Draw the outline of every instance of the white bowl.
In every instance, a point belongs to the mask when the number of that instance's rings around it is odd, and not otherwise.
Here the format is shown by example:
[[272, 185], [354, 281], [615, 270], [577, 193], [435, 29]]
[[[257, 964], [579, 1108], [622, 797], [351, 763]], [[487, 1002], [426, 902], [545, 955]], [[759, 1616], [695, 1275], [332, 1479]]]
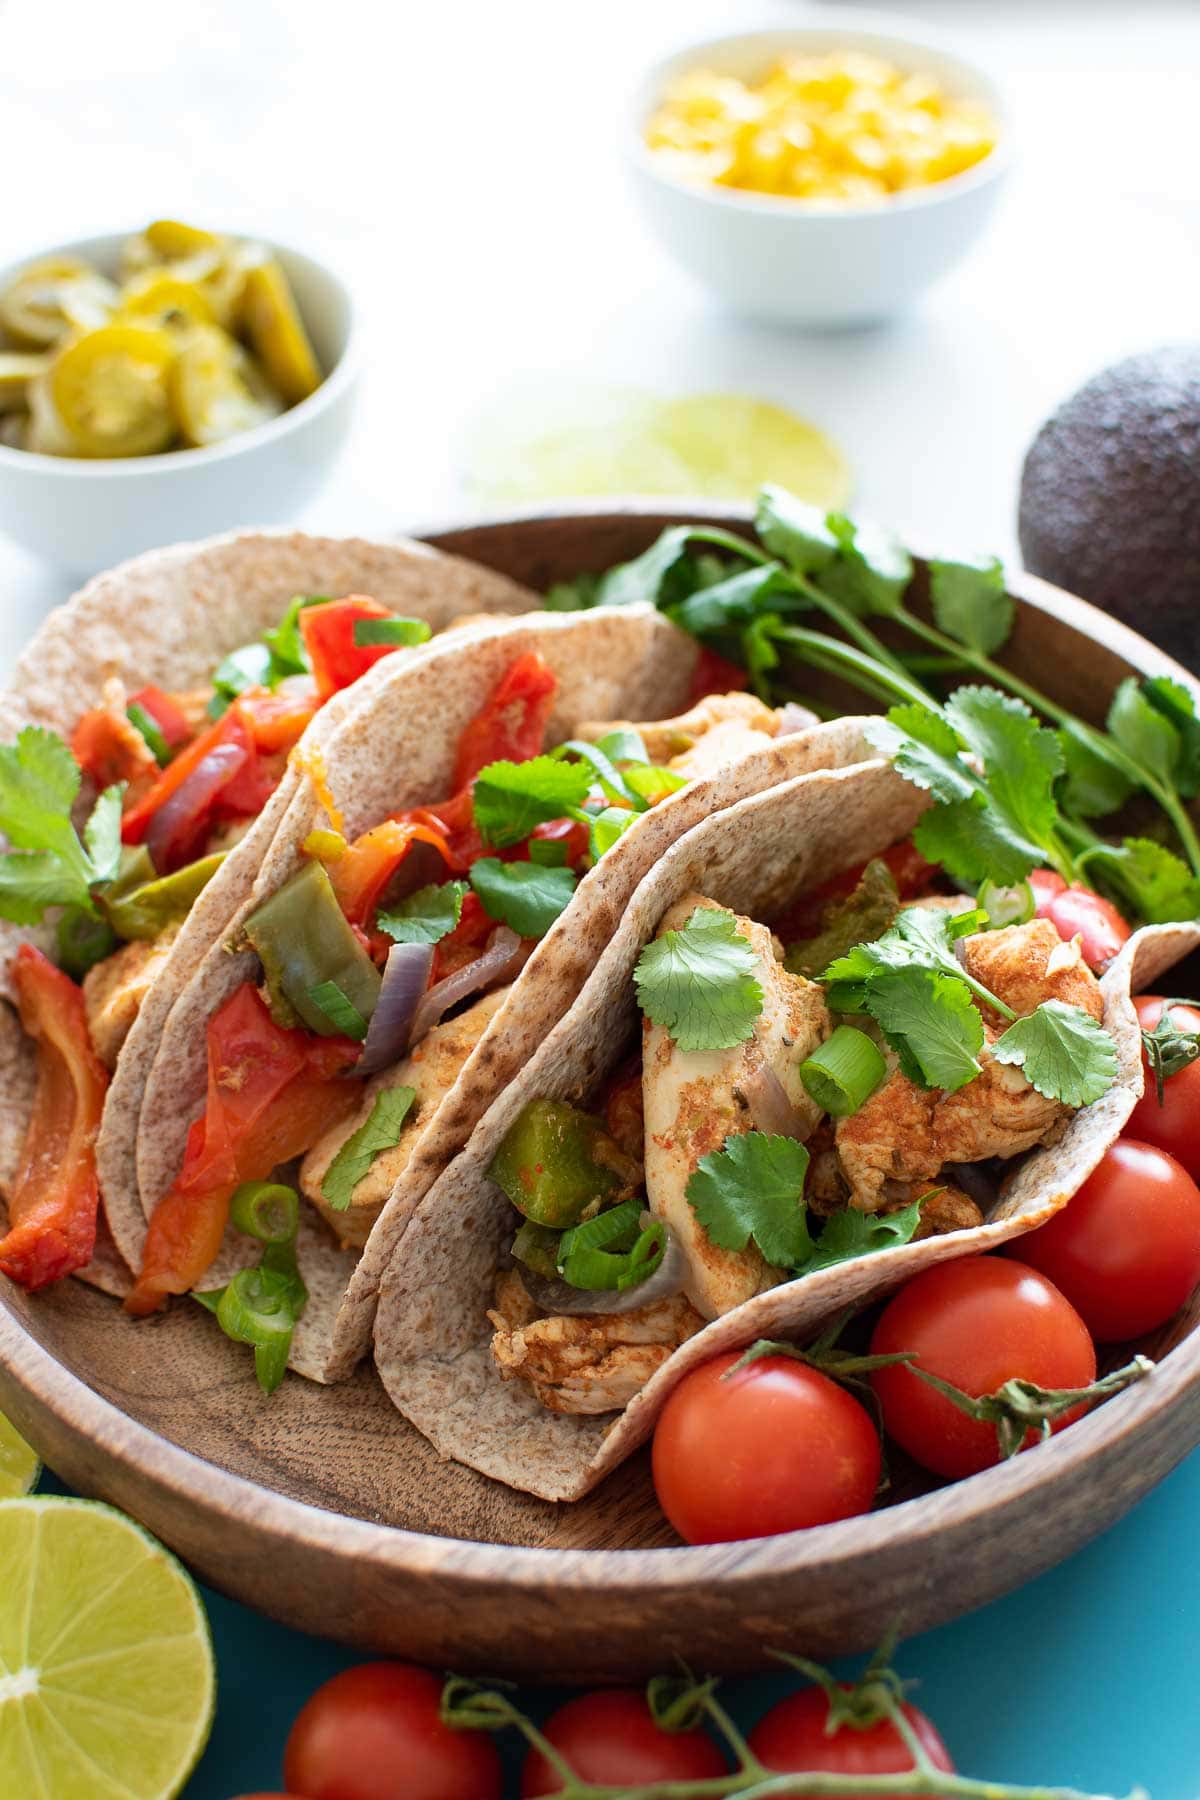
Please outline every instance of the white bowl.
[[[850, 19], [797, 28], [765, 29], [694, 42], [656, 63], [638, 89], [630, 122], [632, 171], [643, 209], [666, 249], [686, 271], [740, 313], [776, 322], [822, 327], [873, 322], [901, 310], [958, 262], [989, 221], [1011, 154], [1011, 121], [997, 85], [987, 74], [920, 32], [899, 34], [884, 20], [877, 28], [863, 28], [858, 12]], [[942, 182], [904, 192], [875, 205], [823, 209], [809, 202], [687, 182], [665, 173], [644, 140], [645, 125], [668, 85], [683, 73], [701, 66], [745, 79], [758, 77], [781, 55], [849, 48], [878, 55], [901, 67], [931, 72], [954, 94], [983, 103], [999, 125], [997, 147], [974, 168]]]
[[[313, 499], [347, 437], [358, 370], [354, 307], [346, 287], [331, 271], [294, 249], [272, 247], [290, 283], [326, 378], [311, 396], [270, 421], [213, 446], [131, 458], [90, 459], [49, 456], [0, 446], [0, 530], [29, 550], [72, 575], [87, 575], [159, 544], [211, 535], [239, 526], [286, 521]], [[126, 233], [91, 238], [31, 252], [0, 272], [0, 286], [40, 255], [78, 255], [115, 274]]]

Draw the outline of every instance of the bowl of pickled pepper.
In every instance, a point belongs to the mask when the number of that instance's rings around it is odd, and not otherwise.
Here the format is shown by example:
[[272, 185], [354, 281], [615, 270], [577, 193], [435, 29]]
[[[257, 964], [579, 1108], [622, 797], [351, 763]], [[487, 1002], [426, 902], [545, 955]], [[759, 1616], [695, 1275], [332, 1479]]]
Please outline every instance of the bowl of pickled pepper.
[[355, 376], [352, 303], [344, 285], [331, 271], [299, 252], [160, 219], [141, 231], [62, 246], [0, 271], [0, 531], [67, 571], [87, 573], [156, 544], [236, 527], [284, 521], [314, 496], [347, 433]]

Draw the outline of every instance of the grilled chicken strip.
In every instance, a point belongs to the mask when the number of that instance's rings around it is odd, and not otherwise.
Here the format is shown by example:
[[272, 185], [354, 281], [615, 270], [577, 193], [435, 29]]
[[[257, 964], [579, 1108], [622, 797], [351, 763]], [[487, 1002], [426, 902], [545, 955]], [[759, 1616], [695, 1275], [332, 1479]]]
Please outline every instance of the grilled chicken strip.
[[702, 1327], [704, 1322], [681, 1295], [621, 1314], [540, 1317], [518, 1270], [503, 1272], [497, 1282], [495, 1308], [487, 1315], [494, 1328], [491, 1352], [505, 1379], [521, 1378], [529, 1382], [542, 1406], [559, 1413], [594, 1414], [623, 1409], [678, 1346]]
[[82, 984], [88, 1031], [97, 1054], [110, 1071], [114, 1069], [120, 1051], [150, 988], [166, 962], [178, 928], [171, 928], [152, 941], [131, 941], [92, 967], [84, 977]]
[[[780, 1278], [752, 1244], [739, 1253], [714, 1246], [686, 1199], [686, 1186], [702, 1157], [721, 1148], [728, 1138], [755, 1129], [807, 1138], [822, 1116], [799, 1080], [799, 1066], [833, 1029], [820, 986], [785, 970], [769, 929], [735, 914], [737, 930], [757, 952], [756, 976], [765, 997], [751, 1038], [729, 1050], [681, 1052], [664, 1028], [644, 1020], [643, 1067], [646, 1190], [650, 1209], [674, 1230], [688, 1264], [687, 1299], [708, 1320], [728, 1311]], [[663, 918], [658, 934], [682, 927], [697, 908], [715, 905], [696, 893], [678, 902]]]
[[618, 728], [638, 732], [651, 762], [693, 779], [711, 775], [754, 750], [764, 747], [779, 732], [779, 713], [751, 694], [735, 692], [707, 696], [685, 713], [673, 719], [635, 723], [629, 721], [585, 722], [576, 728], [575, 736], [594, 743]]
[[[1049, 1140], [1062, 1129], [1072, 1109], [1037, 1092], [1018, 1068], [997, 1062], [990, 1050], [1004, 1022], [985, 1012], [985, 1045], [980, 1054], [981, 1075], [953, 1094], [919, 1087], [897, 1068], [856, 1113], [836, 1123], [836, 1147], [852, 1204], [868, 1212], [887, 1210], [897, 1197], [899, 1184], [935, 1181], [945, 1163], [1010, 1157]], [[1079, 938], [1063, 943], [1051, 921], [1036, 919], [1027, 923], [962, 939], [960, 954], [965, 969], [1022, 1017], [1050, 998], [1078, 1006], [1099, 1021], [1103, 1010], [1098, 981], [1082, 960]]]
[[[363, 1246], [375, 1221], [410, 1159], [417, 1137], [455, 1080], [509, 990], [501, 987], [488, 993], [459, 1015], [432, 1028], [405, 1060], [366, 1083], [359, 1109], [350, 1119], [324, 1132], [305, 1157], [300, 1171], [300, 1188], [346, 1246]], [[396, 1145], [379, 1153], [353, 1192], [348, 1210], [336, 1212], [325, 1199], [321, 1187], [332, 1161], [349, 1137], [368, 1120], [381, 1089], [412, 1086], [416, 1096]]]

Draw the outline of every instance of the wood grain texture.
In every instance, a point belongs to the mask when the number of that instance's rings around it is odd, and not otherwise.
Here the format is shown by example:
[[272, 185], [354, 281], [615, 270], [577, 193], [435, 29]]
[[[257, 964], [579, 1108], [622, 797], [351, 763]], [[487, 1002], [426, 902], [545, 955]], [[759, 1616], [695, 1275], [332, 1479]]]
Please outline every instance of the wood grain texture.
[[[1119, 1517], [1200, 1441], [1200, 1312], [1196, 1303], [1146, 1348], [1168, 1355], [1154, 1376], [1033, 1453], [964, 1483], [927, 1490], [918, 1471], [898, 1469], [892, 1505], [861, 1519], [762, 1542], [691, 1549], [676, 1547], [654, 1504], [644, 1452], [574, 1507], [536, 1502], [445, 1462], [395, 1414], [369, 1370], [333, 1391], [290, 1378], [271, 1401], [258, 1394], [246, 1354], [222, 1338], [194, 1306], [136, 1325], [102, 1296], [72, 1284], [31, 1299], [0, 1279], [0, 1407], [74, 1486], [120, 1505], [170, 1544], [212, 1585], [299, 1628], [440, 1665], [579, 1679], [630, 1678], [668, 1665], [676, 1652], [713, 1671], [761, 1666], [772, 1648], [824, 1656], [875, 1644], [890, 1626], [919, 1631], [982, 1604], [1060, 1560]], [[1042, 583], [1021, 578], [1013, 664], [1080, 711], [1098, 717], [1114, 682], [1133, 668], [1195, 681], [1123, 627]], [[678, 512], [609, 506], [431, 534], [438, 547], [474, 557], [535, 587], [639, 553]]]

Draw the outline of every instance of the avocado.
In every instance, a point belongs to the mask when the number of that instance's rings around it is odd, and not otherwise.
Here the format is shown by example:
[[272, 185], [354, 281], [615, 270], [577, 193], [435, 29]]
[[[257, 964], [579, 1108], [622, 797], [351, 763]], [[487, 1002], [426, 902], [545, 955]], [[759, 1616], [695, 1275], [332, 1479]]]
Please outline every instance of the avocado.
[[1017, 527], [1023, 559], [1031, 571], [1086, 598], [1148, 637], [1193, 670], [1200, 667], [1200, 342], [1142, 352], [1101, 371], [1069, 398], [1040, 429], [1024, 460]]

